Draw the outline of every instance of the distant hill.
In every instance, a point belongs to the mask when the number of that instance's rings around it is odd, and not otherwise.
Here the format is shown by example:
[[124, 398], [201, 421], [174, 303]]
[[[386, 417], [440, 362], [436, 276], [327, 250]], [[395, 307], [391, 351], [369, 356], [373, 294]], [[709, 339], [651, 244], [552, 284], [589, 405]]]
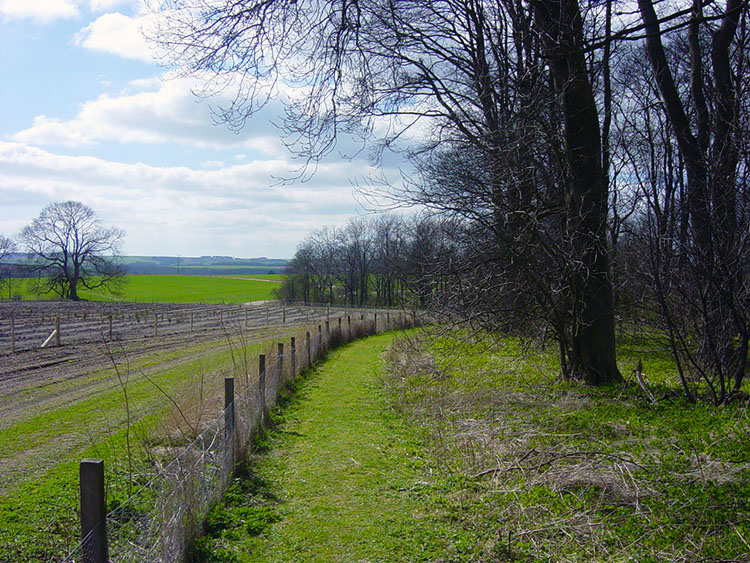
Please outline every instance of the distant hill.
[[122, 260], [127, 269], [128, 273], [136, 275], [159, 274], [208, 275], [228, 275], [283, 274], [289, 260], [263, 257], [246, 259], [227, 256], [178, 257], [174, 256], [124, 256]]
[[[175, 256], [123, 256], [122, 261], [127, 270], [128, 274], [137, 275], [166, 274], [199, 275], [244, 275], [283, 274], [289, 260], [263, 257], [246, 259], [226, 256], [179, 257]], [[0, 268], [0, 277], [25, 277], [35, 275], [32, 266], [28, 264], [25, 254], [14, 254], [6, 258], [6, 262]]]

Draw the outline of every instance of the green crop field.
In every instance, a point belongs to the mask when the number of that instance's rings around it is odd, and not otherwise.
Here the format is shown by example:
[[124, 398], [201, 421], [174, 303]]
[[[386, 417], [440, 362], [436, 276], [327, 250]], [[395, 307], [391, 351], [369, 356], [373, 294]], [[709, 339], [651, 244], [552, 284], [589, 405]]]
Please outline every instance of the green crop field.
[[[119, 294], [114, 295], [102, 289], [94, 290], [80, 289], [79, 294], [82, 299], [97, 301], [156, 302], [181, 303], [238, 303], [274, 299], [273, 290], [279, 287], [283, 276], [277, 275], [247, 276], [228, 277], [222, 276], [137, 275], [126, 277], [126, 281]], [[17, 280], [13, 280], [12, 294], [24, 299], [56, 298], [54, 295], [34, 295], [30, 290], [30, 280]]]

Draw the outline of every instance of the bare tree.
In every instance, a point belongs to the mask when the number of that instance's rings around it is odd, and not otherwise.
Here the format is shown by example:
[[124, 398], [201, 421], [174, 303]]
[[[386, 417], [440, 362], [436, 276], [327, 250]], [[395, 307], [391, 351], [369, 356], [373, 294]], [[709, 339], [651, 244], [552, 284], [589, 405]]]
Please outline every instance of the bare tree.
[[[303, 88], [288, 97], [286, 128], [293, 149], [313, 159], [331, 150], [341, 132], [358, 134], [382, 147], [393, 147], [418, 128], [423, 142], [411, 155], [428, 155], [451, 143], [474, 154], [490, 197], [477, 217], [491, 234], [508, 231], [523, 223], [527, 208], [536, 206], [538, 178], [549, 174], [560, 189], [560, 217], [566, 242], [579, 254], [563, 280], [550, 280], [571, 290], [577, 310], [566, 324], [570, 337], [571, 373], [597, 385], [619, 379], [615, 361], [613, 300], [607, 237], [607, 177], [603, 165], [597, 110], [585, 62], [581, 15], [574, 0], [532, 2], [469, 0], [416, 1], [356, 0], [277, 2], [263, 0], [219, 3], [208, 0], [162, 0], [166, 21], [156, 37], [185, 72], [210, 76], [207, 93], [232, 89], [237, 96], [220, 114], [234, 127], [239, 127], [269, 98], [280, 83]], [[552, 144], [561, 150], [551, 174], [538, 165], [536, 150], [548, 137], [565, 138]], [[557, 118], [535, 121], [536, 111], [544, 105]], [[509, 121], [507, 108], [526, 119]], [[552, 131], [544, 129], [549, 122], [559, 124]], [[549, 74], [555, 79], [550, 97]], [[474, 287], [481, 295], [487, 288]]]
[[80, 202], [67, 201], [53, 203], [44, 208], [38, 217], [21, 230], [19, 238], [42, 275], [40, 290], [45, 293], [55, 293], [64, 299], [79, 300], [78, 291], [79, 286], [91, 289], [106, 287], [111, 290], [123, 281], [124, 269], [118, 259], [121, 242], [125, 235], [124, 231], [116, 227], [103, 227], [100, 220], [91, 208]]
[[4, 261], [8, 256], [16, 251], [16, 245], [13, 239], [0, 234], [0, 261]]
[[6, 260], [9, 256], [16, 252], [17, 247], [15, 242], [13, 239], [0, 234], [0, 266], [8, 291], [8, 298], [11, 298], [12, 285], [13, 265]]
[[[746, 104], [740, 103], [737, 92], [742, 82], [746, 55], [747, 32], [745, 23], [739, 38], [740, 22], [746, 22], [747, 4], [738, 0], [727, 0], [725, 6], [695, 0], [687, 14], [672, 27], [672, 34], [666, 41], [652, 0], [639, 0], [639, 7], [646, 33], [646, 51], [665, 118], [669, 125], [667, 150], [673, 142], [680, 159], [675, 167], [671, 153], [663, 191], [649, 198], [661, 237], [652, 254], [660, 267], [653, 269], [657, 296], [688, 399], [696, 399], [687, 382], [703, 379], [715, 403], [722, 403], [732, 389], [739, 390], [746, 370], [750, 335], [750, 295], [747, 288], [748, 238], [747, 189], [739, 177], [742, 111], [747, 111]], [[659, 197], [663, 193], [665, 202], [679, 201], [680, 215], [664, 214]], [[665, 238], [667, 223], [664, 218], [680, 226], [671, 238]]]

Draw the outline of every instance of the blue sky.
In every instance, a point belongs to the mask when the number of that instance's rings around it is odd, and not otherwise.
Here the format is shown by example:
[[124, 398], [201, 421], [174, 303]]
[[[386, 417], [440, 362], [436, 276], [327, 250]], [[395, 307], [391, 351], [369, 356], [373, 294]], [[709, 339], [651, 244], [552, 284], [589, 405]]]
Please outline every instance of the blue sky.
[[220, 98], [201, 102], [190, 91], [201, 85], [193, 78], [170, 78], [170, 70], [156, 63], [154, 49], [138, 31], [150, 22], [141, 0], [0, 0], [0, 137], [0, 234], [14, 235], [50, 202], [74, 199], [90, 205], [106, 223], [127, 230], [124, 254], [177, 255], [214, 255], [291, 257], [297, 244], [312, 229], [325, 225], [343, 225], [347, 218], [362, 212], [351, 184], [370, 170], [366, 160], [327, 159], [307, 183], [278, 185], [278, 177], [290, 177], [299, 165], [279, 142], [279, 133], [271, 124], [280, 111], [279, 102], [270, 103], [238, 135], [212, 121], [211, 104], [221, 104]]

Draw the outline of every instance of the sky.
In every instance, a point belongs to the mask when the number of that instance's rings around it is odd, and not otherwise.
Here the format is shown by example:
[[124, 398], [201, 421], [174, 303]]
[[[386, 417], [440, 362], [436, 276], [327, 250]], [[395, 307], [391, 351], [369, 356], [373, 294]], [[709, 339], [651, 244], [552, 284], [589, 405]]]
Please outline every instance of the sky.
[[139, 0], [0, 0], [0, 234], [12, 236], [54, 201], [79, 200], [94, 209], [106, 226], [114, 225], [127, 231], [122, 253], [129, 255], [226, 255], [245, 258], [263, 256], [289, 259], [300, 241], [313, 229], [326, 225], [343, 225], [348, 218], [367, 212], [352, 186], [372, 169], [363, 155], [349, 160], [335, 153], [320, 164], [312, 178], [304, 182], [280, 183], [279, 178], [292, 178], [301, 165], [280, 142], [280, 133], [273, 124], [281, 113], [280, 102], [270, 103], [237, 134], [215, 120], [211, 109], [221, 105], [221, 98], [201, 100], [191, 93], [201, 86], [195, 78], [178, 78], [157, 60], [155, 47], [146, 41], [140, 31], [150, 16]]

